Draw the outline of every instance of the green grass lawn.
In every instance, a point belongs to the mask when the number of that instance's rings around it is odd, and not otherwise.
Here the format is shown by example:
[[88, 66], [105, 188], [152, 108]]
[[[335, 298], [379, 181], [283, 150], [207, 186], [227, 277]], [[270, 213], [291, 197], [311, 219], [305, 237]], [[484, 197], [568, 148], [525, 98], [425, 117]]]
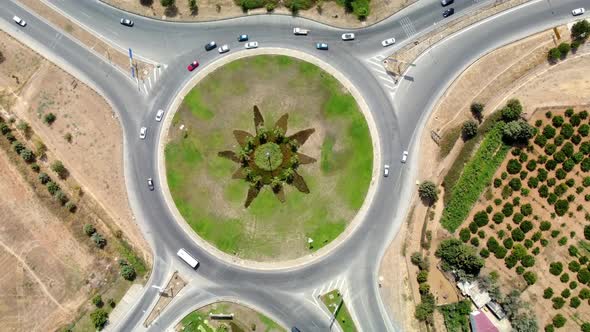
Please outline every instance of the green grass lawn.
[[338, 290], [334, 290], [322, 296], [321, 298], [323, 302], [331, 313], [333, 314], [335, 310], [337, 310], [335, 316], [338, 323], [344, 332], [353, 332], [357, 331], [357, 330], [345, 304], [342, 299], [341, 295]]
[[[292, 259], [321, 248], [341, 234], [363, 203], [372, 175], [373, 152], [369, 129], [352, 96], [333, 78], [314, 65], [284, 56], [259, 56], [238, 60], [217, 70], [197, 85], [187, 96], [174, 118], [165, 152], [168, 184], [178, 209], [193, 229], [203, 238], [225, 252], [245, 258], [259, 260]], [[317, 162], [299, 167], [298, 171], [304, 178], [311, 192], [305, 195], [289, 185], [285, 189], [286, 203], [280, 203], [269, 188], [264, 188], [248, 209], [243, 208], [249, 186], [245, 181], [231, 178], [237, 167], [235, 163], [217, 155], [219, 151], [230, 150], [237, 151], [237, 144], [232, 132], [236, 129], [254, 133], [252, 107], [258, 105], [268, 127], [272, 127], [284, 112], [289, 114], [287, 137], [302, 129], [315, 128], [315, 132], [301, 148], [300, 152], [315, 158]], [[314, 240], [311, 247], [307, 241], [310, 237]]]
[[[184, 332], [223, 332], [228, 330], [223, 326], [231, 327], [231, 331], [252, 331], [275, 332], [283, 332], [286, 330], [268, 317], [249, 308], [233, 303], [225, 302], [221, 302], [206, 306], [192, 312], [181, 320], [181, 324]], [[234, 314], [234, 319], [219, 321], [210, 319], [209, 314], [212, 313]]]

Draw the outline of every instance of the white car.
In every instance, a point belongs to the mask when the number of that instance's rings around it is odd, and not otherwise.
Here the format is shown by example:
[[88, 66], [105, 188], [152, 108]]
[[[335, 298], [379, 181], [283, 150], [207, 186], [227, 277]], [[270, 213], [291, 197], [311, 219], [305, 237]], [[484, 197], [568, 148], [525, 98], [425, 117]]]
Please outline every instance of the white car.
[[386, 164], [385, 166], [384, 164], [384, 177], [388, 177], [389, 173], [389, 168], [390, 166]]
[[164, 112], [165, 111], [161, 109], [157, 111], [155, 118], [156, 121], [160, 122], [162, 120]]
[[354, 40], [355, 38], [355, 34], [353, 33], [344, 33], [343, 35], [342, 33], [342, 37], [341, 35], [343, 41], [347, 41]]
[[408, 151], [404, 151], [402, 157], [401, 162], [404, 163], [407, 161], [408, 155]]
[[387, 47], [393, 45], [395, 42], [396, 41], [395, 38], [388, 38], [390, 39], [383, 40], [381, 43], [383, 47]]
[[245, 44], [245, 48], [248, 49], [253, 49], [258, 47], [258, 42], [254, 41], [250, 42], [248, 42]]
[[147, 131], [147, 128], [145, 127], [141, 127], [140, 132], [140, 139], [145, 139]]
[[572, 15], [575, 16], [581, 15], [585, 13], [585, 9], [583, 8], [579, 8], [572, 10]]
[[14, 16], [13, 18], [14, 22], [23, 27], [25, 27], [27, 23], [24, 20], [17, 16]]
[[296, 27], [296, 28], [293, 29], [294, 36], [295, 35], [307, 35], [309, 32], [309, 30]]
[[222, 45], [222, 46], [218, 48], [218, 51], [220, 54], [228, 52], [230, 50], [228, 45], [226, 44]]

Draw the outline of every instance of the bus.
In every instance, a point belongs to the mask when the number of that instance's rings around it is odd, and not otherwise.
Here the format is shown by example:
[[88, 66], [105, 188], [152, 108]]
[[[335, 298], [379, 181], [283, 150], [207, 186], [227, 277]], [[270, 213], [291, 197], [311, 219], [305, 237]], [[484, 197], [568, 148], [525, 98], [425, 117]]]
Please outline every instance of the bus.
[[199, 262], [193, 257], [183, 248], [181, 248], [177, 253], [178, 257], [179, 257], [190, 266], [194, 269], [198, 266]]

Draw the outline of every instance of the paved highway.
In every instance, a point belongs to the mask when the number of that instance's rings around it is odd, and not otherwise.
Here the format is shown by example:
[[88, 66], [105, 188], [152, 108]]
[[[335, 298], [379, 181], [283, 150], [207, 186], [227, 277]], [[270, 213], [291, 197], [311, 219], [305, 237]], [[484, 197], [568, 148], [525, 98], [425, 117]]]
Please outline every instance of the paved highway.
[[[15, 0], [7, 0], [0, 9], [0, 27], [92, 86], [108, 100], [118, 114], [124, 131], [125, 151], [125, 173], [130, 202], [139, 224], [154, 253], [154, 269], [144, 293], [123, 321], [111, 328], [122, 331], [143, 330], [142, 322], [158, 295], [151, 285], [162, 285], [171, 269], [178, 269], [192, 281], [184, 296], [178, 297], [149, 330], [160, 331], [178, 321], [187, 310], [220, 298], [238, 299], [259, 309], [286, 326], [297, 326], [303, 331], [321, 331], [330, 329], [330, 317], [317, 306], [312, 294], [315, 289], [339, 278], [345, 280], [351, 309], [358, 325], [362, 331], [384, 331], [397, 329], [384, 308], [377, 286], [376, 272], [384, 252], [400, 224], [412, 190], [413, 172], [399, 163], [401, 152], [413, 143], [417, 131], [439, 97], [454, 78], [467, 66], [483, 54], [502, 45], [570, 19], [571, 8], [590, 5], [588, 0], [571, 0], [553, 1], [537, 0], [471, 27], [435, 45], [416, 61], [417, 66], [406, 72], [411, 79], [403, 80], [394, 88], [380, 77], [371, 62], [437, 24], [443, 24], [442, 9], [437, 1], [422, 0], [379, 24], [357, 31], [357, 40], [343, 43], [339, 36], [344, 30], [289, 16], [263, 15], [206, 23], [181, 23], [157, 21], [121, 12], [98, 1], [44, 0], [107, 40], [125, 49], [130, 47], [145, 59], [167, 65], [167, 69], [148, 93], [138, 92], [135, 84], [123, 72], [113, 69], [105, 60], [29, 13]], [[157, 155], [161, 126], [152, 119], [158, 108], [168, 109], [175, 97], [190, 78], [185, 65], [197, 58], [204, 67], [219, 56], [216, 51], [204, 52], [203, 45], [211, 39], [237, 49], [236, 36], [246, 32], [263, 47], [268, 46], [293, 49], [314, 55], [342, 72], [357, 88], [364, 97], [376, 122], [382, 161], [391, 165], [391, 176], [384, 180], [379, 172], [375, 198], [363, 223], [335, 250], [303, 266], [272, 270], [260, 270], [239, 266], [222, 260], [195, 244], [175, 221], [159, 190], [150, 193], [145, 184], [146, 177], [157, 178]], [[193, 272], [178, 261], [174, 253], [182, 246], [198, 258], [202, 265]], [[456, 0], [456, 17], [482, 3], [465, 0]], [[313, 30], [308, 37], [294, 37], [291, 30], [295, 25]], [[15, 13], [30, 23], [26, 28], [20, 28], [10, 21]], [[397, 38], [397, 46], [387, 49], [381, 48], [380, 41], [390, 37]], [[131, 17], [136, 23], [132, 29], [117, 24], [121, 16]], [[316, 51], [313, 44], [317, 41], [326, 41], [331, 45], [328, 52]], [[138, 133], [141, 126], [148, 126], [148, 137], [139, 141]]]

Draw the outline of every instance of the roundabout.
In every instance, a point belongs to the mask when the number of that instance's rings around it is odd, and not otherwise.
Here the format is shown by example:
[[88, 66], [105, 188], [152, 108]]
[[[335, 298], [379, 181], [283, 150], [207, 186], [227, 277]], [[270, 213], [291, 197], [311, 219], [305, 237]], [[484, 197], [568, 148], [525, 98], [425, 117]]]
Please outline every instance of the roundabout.
[[[113, 32], [107, 22], [116, 22], [121, 13], [98, 2], [63, 2], [55, 5], [73, 16], [79, 12], [88, 11], [94, 13], [85, 22], [108, 39], [169, 66], [149, 94], [139, 91], [136, 84], [96, 55], [67, 38], [53, 44], [55, 30], [40, 20], [23, 15], [19, 6], [10, 2], [7, 7], [25, 17], [31, 27], [31, 37], [42, 53], [53, 55], [59, 62], [67, 59], [66, 69], [80, 74], [112, 104], [124, 128], [126, 181], [132, 207], [140, 227], [153, 249], [155, 266], [146, 287], [127, 315], [112, 328], [116, 330], [164, 330], [180, 320], [179, 314], [198, 303], [212, 303], [221, 298], [239, 298], [268, 313], [271, 318], [285, 326], [297, 326], [303, 331], [322, 331], [330, 329], [330, 316], [314, 303], [318, 290], [337, 283], [348, 294], [352, 318], [362, 331], [395, 331], [390, 314], [382, 301], [378, 282], [377, 269], [386, 247], [401, 225], [409, 196], [413, 192], [411, 166], [404, 169], [397, 161], [405, 148], [412, 145], [415, 135], [434, 102], [460, 70], [489, 50], [557, 23], [569, 20], [571, 7], [582, 6], [582, 0], [566, 0], [548, 10], [545, 2], [535, 1], [491, 18], [432, 47], [429, 53], [416, 59], [416, 66], [406, 73], [408, 78], [389, 91], [372, 70], [369, 60], [377, 56], [388, 56], [378, 42], [395, 34], [398, 43], [390, 51], [413, 40], [398, 24], [402, 16], [411, 17], [419, 34], [441, 21], [439, 1], [423, 2], [377, 25], [358, 30], [356, 41], [344, 43], [340, 40], [341, 30], [296, 18], [267, 15], [201, 24], [180, 24], [156, 21], [134, 16], [135, 28]], [[316, 253], [295, 260], [299, 264], [261, 266], [225, 253], [197, 236], [182, 218], [166, 188], [164, 143], [175, 114], [167, 113], [162, 127], [152, 119], [157, 109], [175, 110], [194, 84], [228, 61], [247, 56], [242, 52], [231, 51], [224, 56], [204, 52], [201, 46], [211, 40], [228, 41], [245, 32], [256, 36], [264, 52], [273, 53], [277, 49], [288, 49], [301, 54], [308, 62], [321, 61], [333, 69], [326, 71], [343, 83], [357, 102], [371, 134], [378, 142], [373, 144], [372, 185], [353, 220], [341, 236]], [[151, 285], [162, 285], [170, 270], [176, 270], [190, 278], [190, 284], [183, 296], [174, 300], [155, 325], [146, 328], [142, 324], [145, 313], [151, 309], [157, 294]], [[227, 124], [223, 131], [231, 139], [233, 130], [253, 131], [252, 120], [253, 105], [258, 105], [265, 119], [273, 123], [285, 112], [292, 118], [293, 111], [280, 112], [273, 118], [265, 115], [276, 108], [263, 105], [259, 99], [243, 104], [244, 123]], [[228, 150], [236, 151], [237, 143], [229, 140], [212, 151], [212, 160], [228, 165], [224, 175], [232, 175], [237, 164], [228, 160], [219, 161], [217, 153]], [[194, 272], [175, 258], [177, 248], [186, 248], [200, 260], [200, 267]], [[321, 155], [306, 151], [319, 129], [301, 149], [317, 161], [300, 168], [321, 165]], [[308, 37], [292, 36], [292, 26], [309, 27], [313, 33]], [[197, 57], [202, 64], [192, 77], [186, 74], [186, 65]], [[380, 166], [385, 163], [392, 165], [388, 180], [378, 180]], [[316, 41], [329, 41], [331, 50], [321, 53], [313, 48]], [[154, 176], [157, 190], [152, 193], [145, 187], [145, 179]], [[247, 191], [242, 189], [233, 204], [243, 207]], [[148, 126], [148, 137], [141, 142], [137, 137], [140, 127]], [[285, 204], [296, 200], [300, 193], [293, 191], [285, 195]], [[270, 190], [265, 190], [269, 203], [281, 204]], [[313, 124], [301, 124], [291, 133], [308, 128], [318, 128]], [[229, 187], [239, 180], [223, 177]], [[409, 148], [411, 156], [407, 165], [412, 166], [414, 149]], [[278, 149], [269, 146], [270, 157]], [[271, 159], [270, 170], [279, 162]], [[94, 59], [96, 63], [88, 67], [88, 59]], [[225, 199], [226, 188], [219, 191]], [[358, 222], [361, 214], [367, 222]], [[261, 196], [251, 202], [256, 205]], [[204, 112], [200, 116], [211, 116]]]
[[175, 204], [186, 223], [202, 238], [223, 252], [246, 260], [269, 261], [293, 260], [321, 249], [338, 237], [353, 220], [363, 205], [374, 170], [373, 164], [374, 152], [369, 127], [354, 98], [340, 82], [314, 64], [284, 55], [257, 55], [234, 60], [216, 69], [200, 80], [185, 96], [178, 110], [167, 117], [171, 119], [164, 150], [167, 184]]

